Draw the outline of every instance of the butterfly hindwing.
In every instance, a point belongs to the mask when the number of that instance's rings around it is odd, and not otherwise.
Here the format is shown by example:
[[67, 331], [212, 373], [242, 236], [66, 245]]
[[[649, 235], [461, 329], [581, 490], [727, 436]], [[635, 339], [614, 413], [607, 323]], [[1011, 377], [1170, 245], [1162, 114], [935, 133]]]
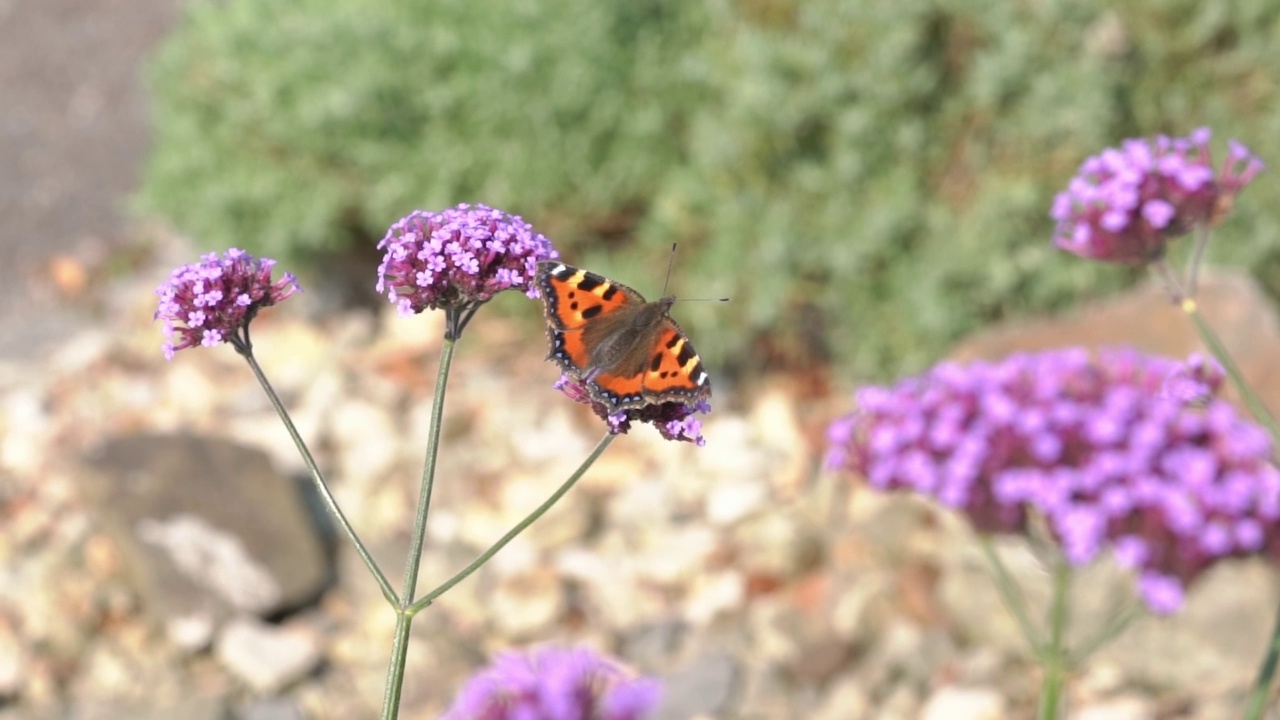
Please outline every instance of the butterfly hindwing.
[[638, 368], [630, 367], [624, 372], [606, 370], [592, 378], [589, 387], [597, 399], [611, 408], [614, 412], [628, 408], [674, 401], [689, 404], [710, 396], [711, 390], [709, 378], [691, 344], [675, 322], [665, 315], [659, 324], [642, 338], [643, 362]]
[[675, 322], [668, 317], [660, 327], [653, 344], [653, 355], [643, 381], [645, 395], [655, 402], [663, 402], [671, 400], [692, 401], [710, 396], [710, 382], [699, 357], [687, 337]]

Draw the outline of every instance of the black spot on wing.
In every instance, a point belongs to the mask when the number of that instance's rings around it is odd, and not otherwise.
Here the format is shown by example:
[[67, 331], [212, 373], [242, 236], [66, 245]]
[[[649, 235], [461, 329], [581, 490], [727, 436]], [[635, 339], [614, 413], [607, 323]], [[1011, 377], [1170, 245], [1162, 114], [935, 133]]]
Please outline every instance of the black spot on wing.
[[619, 291], [617, 285], [610, 285], [601, 295], [602, 299], [607, 302], [612, 300]]
[[589, 320], [599, 315], [603, 312], [603, 305], [595, 305], [581, 311], [581, 315], [584, 320]]
[[696, 360], [697, 356], [690, 344], [686, 342], [682, 347], [679, 353], [677, 360], [680, 366], [683, 367], [688, 364], [692, 360]]
[[657, 372], [661, 368], [663, 356], [662, 353], [655, 353], [651, 361], [650, 366], [650, 372]]
[[575, 286], [584, 292], [591, 292], [604, 283], [603, 279], [585, 273]]

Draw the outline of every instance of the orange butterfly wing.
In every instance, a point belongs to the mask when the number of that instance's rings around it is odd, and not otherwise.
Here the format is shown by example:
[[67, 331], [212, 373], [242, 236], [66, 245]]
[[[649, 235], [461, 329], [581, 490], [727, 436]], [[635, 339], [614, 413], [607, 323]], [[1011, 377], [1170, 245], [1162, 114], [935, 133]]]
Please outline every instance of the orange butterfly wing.
[[555, 359], [562, 369], [577, 374], [581, 373], [589, 366], [589, 353], [580, 330], [593, 319], [617, 310], [626, 305], [645, 303], [644, 298], [632, 289], [593, 273], [555, 261], [543, 261], [538, 264], [537, 284], [543, 296], [551, 348], [548, 359]]
[[612, 407], [613, 412], [628, 408], [674, 401], [690, 405], [711, 395], [711, 384], [699, 357], [686, 336], [672, 319], [665, 317], [653, 337], [650, 362], [642, 372], [632, 375], [619, 375], [605, 371], [595, 376], [592, 381], [602, 393], [599, 399]]

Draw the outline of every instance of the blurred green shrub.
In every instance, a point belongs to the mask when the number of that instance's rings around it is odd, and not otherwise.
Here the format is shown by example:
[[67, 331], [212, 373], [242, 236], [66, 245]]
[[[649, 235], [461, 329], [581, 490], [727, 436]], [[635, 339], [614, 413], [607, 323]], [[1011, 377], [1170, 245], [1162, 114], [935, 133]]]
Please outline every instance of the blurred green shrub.
[[[210, 244], [244, 244], [282, 255], [380, 237], [384, 227], [409, 209], [480, 200], [527, 216], [573, 260], [657, 295], [670, 240], [682, 242], [672, 289], [685, 296], [734, 296], [733, 304], [681, 304], [676, 312], [713, 368], [807, 367], [828, 357], [864, 376], [883, 377], [920, 369], [960, 335], [994, 319], [1063, 307], [1074, 299], [1122, 286], [1138, 275], [1077, 260], [1050, 247], [1049, 203], [1084, 157], [1130, 136], [1214, 127], [1220, 145], [1231, 135], [1280, 164], [1279, 2], [1255, 0], [1216, 4], [1177, 0], [1001, 2], [997, 0], [899, 0], [888, 4], [835, 0], [569, 0], [563, 4], [486, 0], [415, 3], [386, 0], [232, 0], [194, 6], [155, 64], [157, 146], [142, 195], [150, 207]], [[1280, 205], [1266, 201], [1276, 182], [1264, 174], [1217, 236], [1211, 260], [1246, 264], [1280, 288], [1280, 254], [1273, 241]]]
[[216, 246], [239, 244], [304, 261], [308, 251], [379, 239], [389, 224], [414, 208], [439, 208], [463, 201], [485, 201], [509, 210], [593, 217], [645, 200], [682, 153], [680, 127], [697, 95], [676, 68], [662, 61], [701, 36], [697, 25], [681, 14], [681, 0], [524, 2], [503, 0], [300, 0], [284, 3], [268, 0], [195, 1], [151, 67], [156, 140], [141, 195], [143, 206], [170, 218], [180, 229]]

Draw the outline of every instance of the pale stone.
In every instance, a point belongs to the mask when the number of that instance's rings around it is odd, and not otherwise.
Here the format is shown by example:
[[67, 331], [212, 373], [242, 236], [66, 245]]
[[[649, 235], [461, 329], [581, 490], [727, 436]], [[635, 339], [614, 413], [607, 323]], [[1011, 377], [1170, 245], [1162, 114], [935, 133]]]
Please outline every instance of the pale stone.
[[685, 602], [684, 616], [692, 625], [699, 626], [709, 624], [721, 615], [740, 609], [746, 601], [746, 586], [745, 579], [740, 572], [730, 569], [699, 577], [690, 589]]
[[736, 523], [763, 509], [769, 498], [769, 488], [761, 481], [743, 479], [718, 484], [711, 489], [707, 496], [705, 513], [708, 520], [715, 525], [726, 526]]
[[611, 527], [628, 528], [660, 527], [668, 524], [676, 513], [676, 499], [669, 483], [653, 478], [641, 478], [624, 486], [609, 500], [607, 508], [608, 521]]
[[384, 407], [361, 399], [349, 399], [331, 410], [328, 433], [341, 451], [339, 455], [339, 478], [342, 482], [368, 488], [372, 482], [383, 477], [391, 471], [399, 457], [402, 438], [397, 424]]
[[277, 392], [286, 397], [297, 393], [304, 389], [326, 368], [332, 366], [334, 350], [332, 340], [322, 334], [318, 325], [276, 313], [271, 322], [255, 322], [252, 330], [255, 356]]
[[306, 676], [318, 667], [322, 659], [321, 649], [315, 637], [309, 632], [270, 625], [249, 617], [241, 616], [230, 621], [219, 634], [215, 648], [216, 657], [233, 675], [259, 693], [275, 693]]
[[699, 525], [689, 525], [646, 536], [636, 558], [640, 575], [645, 578], [661, 584], [681, 584], [702, 571], [709, 556], [719, 548], [721, 542], [715, 531]]
[[487, 601], [490, 618], [504, 636], [518, 641], [537, 636], [559, 618], [564, 610], [564, 591], [559, 577], [549, 569], [544, 568], [506, 579], [489, 595]]
[[0, 620], [0, 701], [15, 696], [21, 691], [26, 679], [25, 667], [26, 663], [24, 651], [16, 633], [10, 624]]
[[209, 612], [193, 612], [185, 615], [177, 615], [167, 618], [165, 622], [165, 633], [172, 645], [189, 654], [194, 654], [206, 650], [212, 643], [217, 627], [217, 623], [213, 613]]
[[665, 604], [660, 594], [644, 586], [638, 579], [634, 561], [625, 556], [585, 550], [565, 550], [557, 556], [556, 568], [566, 580], [575, 580], [585, 588], [586, 605], [605, 627], [626, 628], [651, 620], [664, 612]]
[[811, 720], [846, 720], [870, 716], [871, 700], [868, 690], [856, 678], [846, 677], [837, 682], [811, 716]]
[[1006, 702], [1002, 695], [994, 689], [986, 687], [966, 687], [951, 686], [940, 688], [934, 691], [925, 703], [920, 714], [921, 720], [1001, 720], [1007, 716]]
[[1123, 696], [1083, 706], [1071, 711], [1071, 717], [1077, 720], [1154, 720], [1157, 716], [1156, 704], [1148, 698], [1133, 696]]

